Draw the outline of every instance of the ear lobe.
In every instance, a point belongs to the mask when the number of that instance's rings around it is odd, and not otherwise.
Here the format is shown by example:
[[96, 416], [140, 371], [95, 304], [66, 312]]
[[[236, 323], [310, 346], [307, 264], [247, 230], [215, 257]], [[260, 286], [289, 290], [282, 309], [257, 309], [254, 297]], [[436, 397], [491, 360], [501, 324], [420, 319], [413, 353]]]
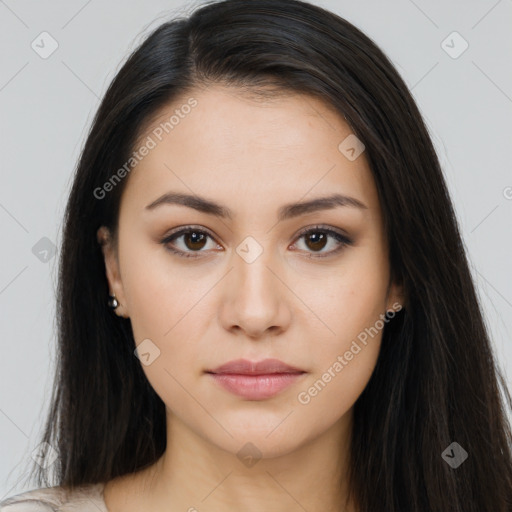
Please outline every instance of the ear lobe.
[[[102, 225], [97, 232], [97, 240], [101, 247], [104, 258], [106, 276], [110, 295], [115, 295], [119, 305], [115, 311], [118, 315], [127, 318], [126, 304], [122, 282], [120, 274], [116, 249], [114, 246], [111, 234], [108, 228]], [[107, 296], [104, 301], [107, 302], [108, 298]]]

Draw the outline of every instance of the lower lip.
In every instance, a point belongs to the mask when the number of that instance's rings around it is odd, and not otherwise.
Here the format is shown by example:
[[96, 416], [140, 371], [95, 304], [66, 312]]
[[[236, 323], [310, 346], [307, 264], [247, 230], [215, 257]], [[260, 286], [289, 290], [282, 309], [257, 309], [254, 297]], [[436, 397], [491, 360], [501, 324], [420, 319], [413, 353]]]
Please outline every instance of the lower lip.
[[215, 374], [211, 373], [210, 375], [220, 386], [234, 394], [249, 400], [263, 400], [272, 397], [276, 395], [297, 381], [305, 373], [287, 373], [259, 375], [223, 374]]

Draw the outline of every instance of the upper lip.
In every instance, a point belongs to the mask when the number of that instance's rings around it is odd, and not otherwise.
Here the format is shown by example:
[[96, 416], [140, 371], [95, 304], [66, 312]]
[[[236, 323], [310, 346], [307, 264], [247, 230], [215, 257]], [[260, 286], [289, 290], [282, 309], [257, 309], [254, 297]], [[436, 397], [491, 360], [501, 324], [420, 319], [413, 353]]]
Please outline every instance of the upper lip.
[[304, 373], [304, 370], [287, 364], [277, 359], [263, 359], [265, 360], [255, 362], [244, 359], [236, 359], [228, 362], [212, 370], [207, 371], [206, 373], [225, 374], [263, 375], [285, 373]]

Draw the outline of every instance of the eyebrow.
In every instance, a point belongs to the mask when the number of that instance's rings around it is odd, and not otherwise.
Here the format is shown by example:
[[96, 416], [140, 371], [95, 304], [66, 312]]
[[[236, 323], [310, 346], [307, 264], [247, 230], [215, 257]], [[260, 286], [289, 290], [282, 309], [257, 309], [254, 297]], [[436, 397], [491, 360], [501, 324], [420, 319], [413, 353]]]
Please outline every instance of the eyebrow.
[[[307, 201], [286, 204], [279, 208], [278, 213], [278, 220], [281, 221], [322, 210], [332, 209], [346, 206], [361, 209], [369, 209], [366, 205], [356, 198], [340, 194], [332, 194], [332, 195], [317, 198]], [[216, 217], [232, 219], [234, 216], [232, 211], [228, 208], [208, 199], [199, 196], [172, 192], [167, 192], [145, 207], [145, 210], [153, 210], [158, 207], [165, 204], [178, 205], [182, 205]]]

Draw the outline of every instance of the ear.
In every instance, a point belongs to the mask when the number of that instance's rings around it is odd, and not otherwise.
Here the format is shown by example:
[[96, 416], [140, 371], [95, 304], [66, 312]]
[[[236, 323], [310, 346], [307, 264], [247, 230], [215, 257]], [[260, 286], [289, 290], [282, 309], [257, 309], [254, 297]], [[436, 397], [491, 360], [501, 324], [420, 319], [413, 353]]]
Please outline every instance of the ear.
[[[101, 247], [103, 252], [106, 272], [106, 276], [108, 283], [109, 291], [110, 295], [115, 295], [119, 304], [115, 311], [117, 315], [125, 318], [129, 317], [125, 299], [125, 296], [119, 268], [119, 264], [116, 247], [115, 248], [111, 234], [108, 228], [102, 225], [97, 232], [97, 240]], [[107, 296], [104, 301], [107, 301]]]

